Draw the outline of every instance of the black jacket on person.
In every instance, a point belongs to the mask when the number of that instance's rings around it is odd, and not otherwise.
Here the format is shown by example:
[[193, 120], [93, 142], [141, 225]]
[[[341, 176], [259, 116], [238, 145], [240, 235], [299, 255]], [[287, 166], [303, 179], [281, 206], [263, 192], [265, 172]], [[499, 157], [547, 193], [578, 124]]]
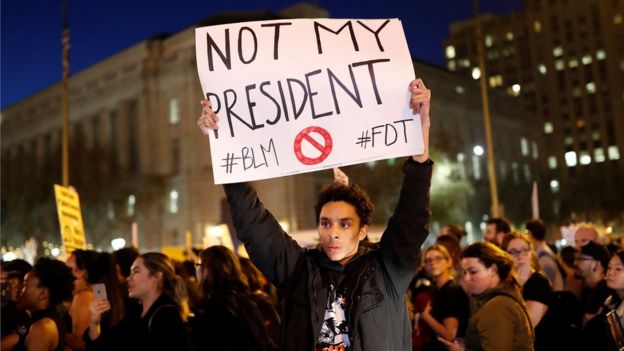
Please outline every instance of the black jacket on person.
[[353, 350], [411, 350], [411, 330], [405, 302], [405, 292], [420, 262], [420, 247], [428, 235], [428, 224], [430, 216], [429, 195], [433, 162], [417, 163], [410, 158], [404, 165], [404, 178], [399, 201], [377, 249], [369, 249], [361, 245], [355, 257], [345, 266], [330, 261], [321, 250], [307, 250], [301, 247], [285, 233], [273, 215], [267, 211], [259, 200], [254, 189], [248, 183], [226, 184], [225, 190], [232, 212], [233, 221], [239, 239], [243, 241], [253, 263], [277, 286], [283, 301], [282, 326], [280, 349], [289, 350], [313, 350], [319, 337], [327, 301], [329, 280], [338, 278], [340, 292], [347, 297], [347, 318]]
[[162, 350], [190, 351], [191, 348], [187, 331], [180, 314], [180, 310], [172, 299], [163, 293], [159, 298], [155, 301], [144, 316], [140, 316], [141, 310], [137, 310], [133, 313], [126, 314], [119, 324], [111, 328], [107, 328], [102, 324], [100, 337], [95, 340], [90, 340], [87, 329], [83, 338], [86, 344], [86, 351], [95, 350], [99, 351]]
[[220, 292], [209, 297], [200, 303], [200, 309], [190, 321], [191, 333], [191, 339], [194, 350], [212, 350], [267, 351], [274, 350], [276, 346], [272, 342], [265, 328], [262, 315], [251, 296], [230, 292]]

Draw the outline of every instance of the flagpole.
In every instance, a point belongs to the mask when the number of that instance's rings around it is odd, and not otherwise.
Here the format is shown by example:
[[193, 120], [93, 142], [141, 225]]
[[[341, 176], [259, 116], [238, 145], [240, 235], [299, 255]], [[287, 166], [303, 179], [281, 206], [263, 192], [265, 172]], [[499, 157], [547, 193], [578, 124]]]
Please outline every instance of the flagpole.
[[62, 106], [63, 110], [62, 141], [62, 180], [63, 186], [68, 187], [69, 185], [69, 108], [68, 104], [69, 86], [69, 71], [70, 67], [69, 60], [70, 38], [68, 23], [67, 0], [62, 0], [62, 19], [63, 23], [62, 42], [62, 67], [63, 71], [62, 78]]

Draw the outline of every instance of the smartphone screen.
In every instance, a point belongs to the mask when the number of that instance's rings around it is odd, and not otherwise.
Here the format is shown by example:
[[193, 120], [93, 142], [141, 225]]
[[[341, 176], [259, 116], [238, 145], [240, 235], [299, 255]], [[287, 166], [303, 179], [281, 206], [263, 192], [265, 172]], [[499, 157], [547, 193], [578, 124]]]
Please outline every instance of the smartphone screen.
[[99, 284], [93, 284], [92, 287], [95, 299], [107, 298], [107, 296], [105, 284], [97, 283]]

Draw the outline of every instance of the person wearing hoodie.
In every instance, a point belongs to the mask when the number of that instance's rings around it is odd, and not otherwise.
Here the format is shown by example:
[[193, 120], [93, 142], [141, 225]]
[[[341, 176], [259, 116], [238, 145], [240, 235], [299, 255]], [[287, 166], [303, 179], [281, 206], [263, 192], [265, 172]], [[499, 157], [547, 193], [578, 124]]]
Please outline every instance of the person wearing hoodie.
[[[279, 348], [290, 350], [407, 350], [411, 348], [411, 332], [404, 294], [420, 262], [420, 247], [428, 235], [428, 224], [430, 216], [429, 195], [433, 162], [429, 160], [430, 92], [421, 79], [410, 82], [411, 104], [414, 114], [420, 113], [424, 148], [424, 154], [411, 156], [403, 166], [404, 178], [398, 203], [377, 248], [364, 245], [373, 207], [366, 193], [356, 185], [336, 182], [321, 192], [315, 207], [320, 245], [318, 249], [307, 250], [301, 247], [282, 229], [277, 220], [261, 203], [256, 192], [248, 183], [226, 184], [225, 191], [232, 213], [233, 221], [238, 237], [244, 244], [252, 262], [277, 287], [282, 298], [283, 321]], [[216, 128], [218, 119], [211, 109], [210, 102], [204, 100], [202, 114], [197, 123], [205, 134]]]

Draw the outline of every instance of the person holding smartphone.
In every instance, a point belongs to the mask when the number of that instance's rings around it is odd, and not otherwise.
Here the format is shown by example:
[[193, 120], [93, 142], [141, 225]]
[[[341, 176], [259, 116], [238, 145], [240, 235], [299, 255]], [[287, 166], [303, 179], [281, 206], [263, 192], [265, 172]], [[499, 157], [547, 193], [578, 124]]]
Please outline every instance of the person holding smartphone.
[[183, 351], [190, 350], [190, 344], [181, 315], [180, 301], [175, 290], [179, 283], [174, 271], [173, 265], [165, 255], [155, 252], [141, 254], [133, 263], [128, 281], [128, 293], [130, 297], [139, 300], [142, 308], [139, 312], [129, 311], [119, 323], [110, 329], [110, 333], [106, 335], [102, 332], [102, 314], [111, 309], [111, 302], [105, 298], [94, 299], [89, 308], [91, 317], [86, 339], [87, 350], [174, 350]]

